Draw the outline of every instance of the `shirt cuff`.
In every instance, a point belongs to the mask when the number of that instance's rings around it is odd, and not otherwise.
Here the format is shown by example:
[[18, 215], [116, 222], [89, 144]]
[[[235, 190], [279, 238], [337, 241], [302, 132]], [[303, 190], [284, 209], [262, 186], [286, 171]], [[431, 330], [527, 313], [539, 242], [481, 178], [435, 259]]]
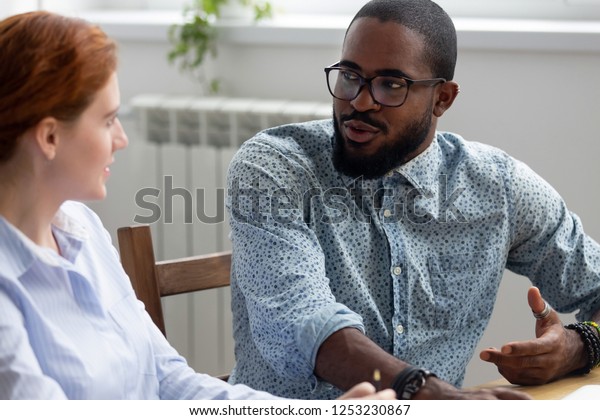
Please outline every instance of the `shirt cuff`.
[[[329, 306], [308, 320], [298, 332], [297, 340], [300, 351], [303, 357], [310, 363], [312, 375], [310, 379], [311, 383], [316, 387], [318, 383], [314, 370], [318, 351], [323, 342], [332, 334], [344, 328], [356, 328], [364, 334], [365, 331], [363, 323], [362, 317], [341, 304], [336, 303]], [[312, 347], [308, 345], [302, 343], [313, 343]]]

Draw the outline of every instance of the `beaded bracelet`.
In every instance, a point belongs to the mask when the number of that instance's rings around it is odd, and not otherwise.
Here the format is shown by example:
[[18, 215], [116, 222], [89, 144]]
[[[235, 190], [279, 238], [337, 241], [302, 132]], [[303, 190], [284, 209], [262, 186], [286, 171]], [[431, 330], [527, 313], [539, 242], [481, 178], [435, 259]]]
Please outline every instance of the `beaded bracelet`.
[[600, 338], [600, 325], [597, 323], [593, 321], [584, 321], [583, 323], [592, 327], [595, 328], [598, 333], [598, 334]]
[[594, 333], [594, 326], [581, 322], [566, 325], [565, 328], [574, 330], [578, 333], [584, 344], [587, 355], [587, 363], [585, 367], [578, 370], [572, 373], [579, 374], [585, 374], [590, 373], [591, 369], [600, 365], [600, 337]]
[[591, 341], [592, 345], [595, 355], [592, 368], [596, 368], [596, 367], [600, 366], [600, 338], [594, 331], [595, 327], [584, 323], [585, 326], [588, 330], [588, 335]]
[[587, 330], [586, 335], [591, 345], [593, 355], [594, 355], [592, 363], [592, 369], [600, 365], [600, 338], [596, 333], [595, 335], [594, 327], [589, 325], [584, 322], [583, 327]]

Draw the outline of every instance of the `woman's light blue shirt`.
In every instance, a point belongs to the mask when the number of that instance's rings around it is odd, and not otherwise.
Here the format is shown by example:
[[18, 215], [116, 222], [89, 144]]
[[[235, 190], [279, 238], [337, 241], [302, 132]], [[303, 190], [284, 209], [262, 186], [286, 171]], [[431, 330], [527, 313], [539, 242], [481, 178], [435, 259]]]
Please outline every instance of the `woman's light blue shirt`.
[[136, 298], [108, 234], [95, 214], [83, 204], [68, 201], [60, 208], [52, 227], [62, 255], [36, 245], [0, 216], [0, 352], [0, 399], [256, 399], [273, 398], [269, 394], [256, 392], [245, 386], [233, 386], [210, 376], [195, 373], [181, 356], [169, 345]]

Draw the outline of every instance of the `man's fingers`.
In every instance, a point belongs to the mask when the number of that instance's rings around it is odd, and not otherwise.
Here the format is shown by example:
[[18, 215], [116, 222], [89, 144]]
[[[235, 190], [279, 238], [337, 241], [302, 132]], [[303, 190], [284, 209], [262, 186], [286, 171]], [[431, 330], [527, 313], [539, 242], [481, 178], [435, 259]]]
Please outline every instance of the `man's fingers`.
[[544, 301], [538, 288], [536, 287], [530, 287], [528, 291], [527, 297], [529, 306], [534, 313], [542, 313], [545, 307], [546, 302]]
[[533, 315], [538, 321], [542, 321], [541, 323], [537, 323], [536, 327], [552, 324], [560, 321], [557, 314], [544, 299], [543, 299], [539, 290], [537, 287], [531, 287], [528, 291], [528, 303], [532, 311]]
[[480, 358], [481, 360], [489, 362], [494, 363], [494, 360], [499, 352], [497, 349], [493, 348], [489, 348], [480, 352]]
[[539, 338], [545, 335], [546, 331], [556, 325], [560, 325], [562, 329], [562, 322], [559, 317], [557, 312], [553, 309], [550, 306], [542, 297], [538, 288], [536, 287], [531, 287], [528, 292], [528, 303], [533, 313], [533, 315], [536, 319], [535, 326], [535, 335]]
[[[534, 340], [531, 342], [522, 342], [509, 344], [503, 347], [502, 351], [494, 349], [487, 349], [480, 352], [480, 359], [487, 362], [492, 363], [500, 367], [505, 367], [513, 369], [524, 369], [535, 368], [543, 366], [548, 357], [551, 356], [552, 347], [546, 344], [539, 342], [542, 340]], [[510, 352], [506, 351], [510, 348]]]
[[499, 352], [502, 356], [509, 357], [538, 356], [548, 354], [554, 351], [555, 345], [555, 337], [550, 332], [538, 338], [530, 340], [524, 341], [507, 343], [507, 344], [503, 346]]

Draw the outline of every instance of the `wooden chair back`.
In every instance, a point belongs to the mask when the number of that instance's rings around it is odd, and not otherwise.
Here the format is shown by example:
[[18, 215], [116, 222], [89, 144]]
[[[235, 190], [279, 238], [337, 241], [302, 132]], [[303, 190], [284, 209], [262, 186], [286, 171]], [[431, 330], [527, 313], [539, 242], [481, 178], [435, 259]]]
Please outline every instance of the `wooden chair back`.
[[118, 239], [122, 264], [129, 277], [136, 295], [145, 305], [147, 311], [158, 328], [166, 335], [161, 297], [206, 290], [230, 285], [231, 251], [191, 257], [161, 261], [156, 262], [154, 254], [150, 227], [145, 225], [118, 228]]

